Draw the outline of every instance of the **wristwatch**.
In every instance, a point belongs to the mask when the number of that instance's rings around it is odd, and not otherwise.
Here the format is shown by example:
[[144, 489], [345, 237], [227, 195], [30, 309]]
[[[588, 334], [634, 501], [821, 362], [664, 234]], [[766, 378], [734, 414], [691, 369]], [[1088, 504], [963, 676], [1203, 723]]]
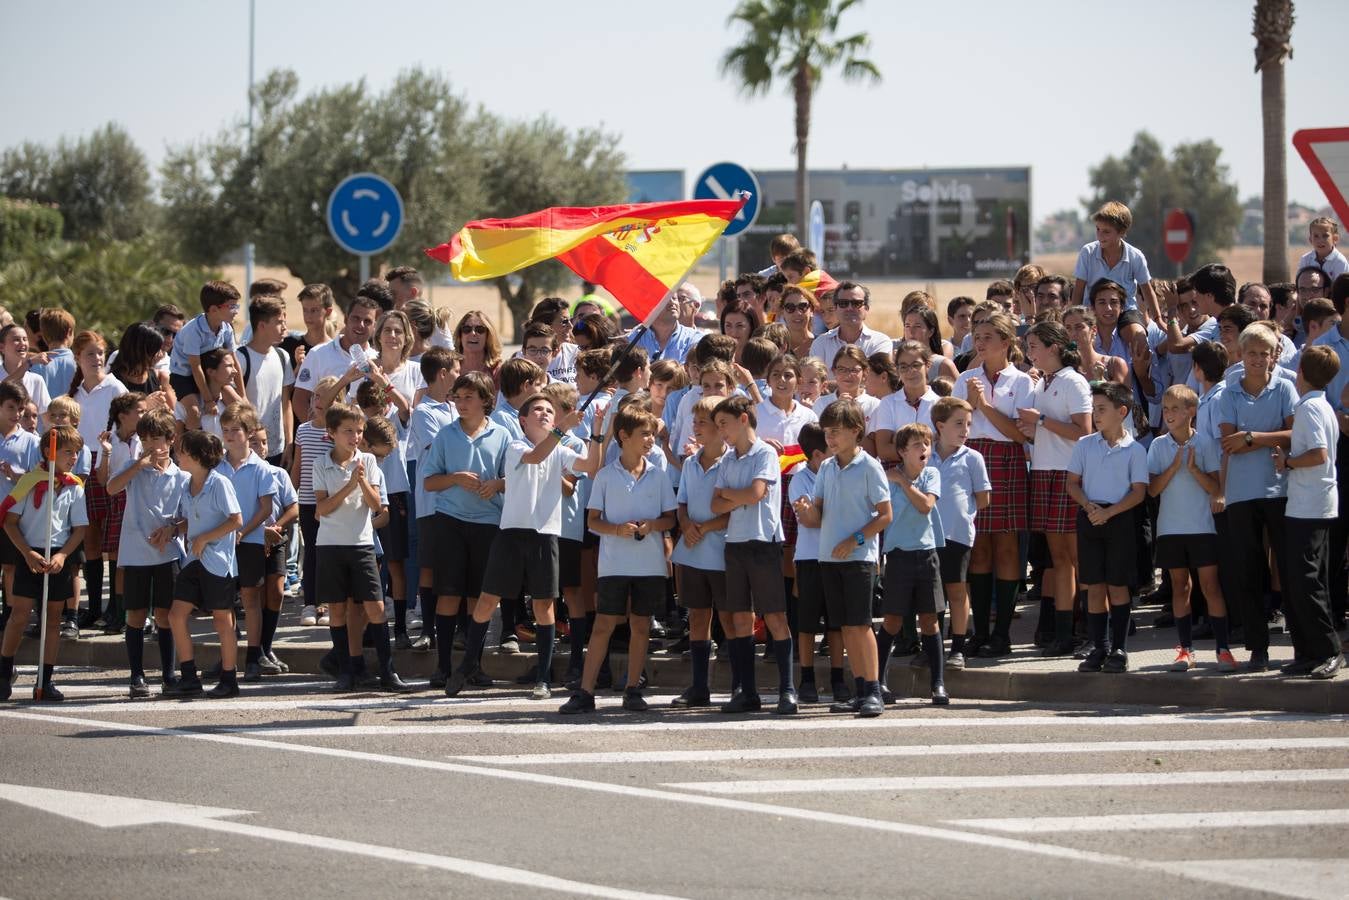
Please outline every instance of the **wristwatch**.
[[1046, 417], [1044, 413], [1041, 413], [1037, 420], [1037, 425], [1041, 425], [1041, 426], [1045, 423]]
[[1253, 433], [1249, 430], [1245, 432], [1244, 437], [1245, 445], [1249, 447], [1253, 446]]
[[566, 436], [564, 432], [558, 428], [555, 427], [551, 429], [551, 434], [560, 440], [563, 440]]
[[864, 534], [860, 530], [854, 534], [854, 538], [858, 546], [863, 546], [866, 541]]
[[603, 434], [591, 434], [589, 439], [593, 442], [598, 443], [602, 443], [604, 439]]

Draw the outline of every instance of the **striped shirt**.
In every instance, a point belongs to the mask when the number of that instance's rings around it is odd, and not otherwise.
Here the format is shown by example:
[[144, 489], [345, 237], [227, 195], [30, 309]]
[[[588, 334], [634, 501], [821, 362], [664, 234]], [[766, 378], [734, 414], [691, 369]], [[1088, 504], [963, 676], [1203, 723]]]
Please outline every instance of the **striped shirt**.
[[300, 455], [300, 482], [298, 486], [299, 503], [303, 505], [312, 505], [316, 503], [313, 488], [312, 476], [314, 462], [318, 457], [332, 449], [332, 444], [326, 430], [315, 426], [308, 421], [297, 427], [296, 440]]

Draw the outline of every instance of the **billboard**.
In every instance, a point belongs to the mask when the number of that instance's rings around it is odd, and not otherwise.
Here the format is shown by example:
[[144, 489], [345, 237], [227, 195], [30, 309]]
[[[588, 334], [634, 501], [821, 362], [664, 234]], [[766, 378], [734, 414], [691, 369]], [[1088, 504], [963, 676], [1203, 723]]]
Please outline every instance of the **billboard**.
[[633, 203], [671, 201], [685, 199], [684, 186], [684, 172], [681, 168], [673, 170], [629, 170], [626, 174], [629, 191], [628, 202]]
[[[1030, 258], [1030, 169], [1026, 167], [997, 168], [816, 170], [809, 173], [809, 200], [821, 202], [825, 216], [824, 268], [836, 277], [993, 278], [1009, 276]], [[772, 262], [767, 245], [775, 234], [791, 231], [804, 239], [804, 229], [795, 224], [795, 172], [791, 170], [756, 170], [763, 194], [758, 221], [741, 236], [740, 256], [747, 270]]]

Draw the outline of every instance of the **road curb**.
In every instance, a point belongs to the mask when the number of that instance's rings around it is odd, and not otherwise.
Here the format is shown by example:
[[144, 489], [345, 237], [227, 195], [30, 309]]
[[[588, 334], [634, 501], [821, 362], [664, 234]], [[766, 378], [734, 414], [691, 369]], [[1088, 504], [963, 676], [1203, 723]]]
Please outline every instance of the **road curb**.
[[[1157, 705], [1207, 709], [1262, 710], [1331, 714], [1349, 714], [1349, 676], [1328, 681], [1241, 674], [1141, 672], [1122, 674], [1028, 671], [992, 666], [982, 666], [946, 671], [946, 683], [952, 698], [1110, 705]], [[126, 667], [125, 645], [119, 640], [85, 640], [61, 643], [59, 665], [119, 669]], [[483, 670], [507, 688], [535, 665], [535, 653], [504, 654], [488, 651], [483, 658]], [[659, 655], [649, 657], [647, 671], [651, 686], [681, 689], [691, 683], [689, 659]], [[890, 667], [889, 687], [898, 697], [928, 697], [927, 668], [914, 668], [901, 659]], [[318, 663], [327, 648], [319, 644], [277, 645], [276, 650], [295, 674], [320, 674]], [[427, 678], [436, 664], [435, 652], [395, 651], [395, 667], [404, 677]], [[729, 663], [721, 659], [712, 665], [712, 685], [723, 690], [729, 688]], [[773, 664], [761, 660], [756, 667], [760, 685], [771, 689], [777, 686]], [[217, 660], [218, 644], [200, 642], [197, 663], [202, 668]], [[157, 643], [148, 640], [145, 647], [145, 668], [152, 673], [159, 668]], [[36, 664], [36, 642], [25, 641], [16, 660], [21, 664]], [[621, 678], [626, 666], [626, 655], [615, 653], [612, 658], [613, 671]], [[570, 653], [562, 650], [554, 655], [555, 673], [563, 672]], [[817, 680], [823, 690], [829, 684], [828, 664], [817, 665]], [[244, 652], [241, 646], [238, 665], [242, 667]]]

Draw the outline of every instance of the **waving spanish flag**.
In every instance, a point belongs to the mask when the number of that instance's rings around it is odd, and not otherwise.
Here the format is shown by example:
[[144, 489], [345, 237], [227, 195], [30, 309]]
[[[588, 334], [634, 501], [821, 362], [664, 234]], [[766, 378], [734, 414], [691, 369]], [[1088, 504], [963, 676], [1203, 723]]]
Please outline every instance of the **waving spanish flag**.
[[[49, 474], [45, 466], [41, 466], [22, 475], [9, 495], [0, 502], [0, 520], [6, 514], [12, 511], [21, 511], [22, 505], [31, 495], [34, 510], [40, 509], [48, 487]], [[83, 485], [81, 479], [69, 473], [57, 475], [56, 482], [58, 495], [62, 487]]]
[[660, 303], [714, 243], [749, 198], [745, 195], [736, 200], [690, 200], [585, 208], [552, 208], [510, 219], [488, 219], [467, 223], [450, 242], [426, 251], [429, 256], [450, 265], [454, 277], [461, 281], [479, 281], [498, 277], [555, 257], [584, 280], [603, 286], [640, 322], [647, 322]]

